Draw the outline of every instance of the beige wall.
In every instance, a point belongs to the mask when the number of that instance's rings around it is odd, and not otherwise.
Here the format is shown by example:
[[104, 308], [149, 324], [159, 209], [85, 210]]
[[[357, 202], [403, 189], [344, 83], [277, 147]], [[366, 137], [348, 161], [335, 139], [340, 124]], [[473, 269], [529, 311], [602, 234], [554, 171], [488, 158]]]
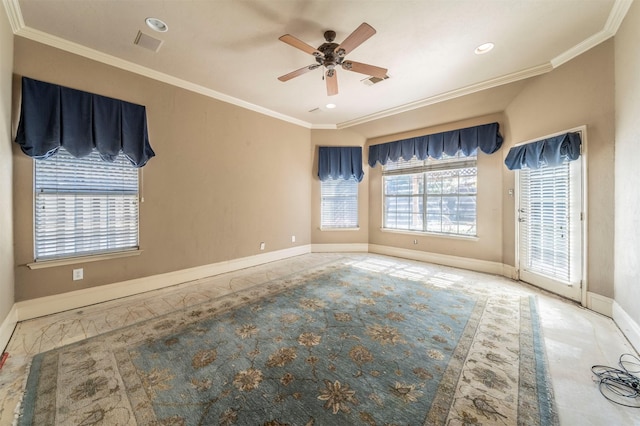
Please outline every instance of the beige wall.
[[369, 221], [368, 208], [368, 201], [369, 171], [366, 162], [366, 153], [363, 148], [363, 169], [365, 174], [363, 179], [358, 185], [358, 220], [359, 230], [320, 230], [321, 216], [321, 184], [318, 175], [318, 146], [363, 146], [366, 141], [364, 137], [350, 130], [311, 130], [311, 149], [313, 169], [312, 176], [313, 176], [311, 194], [311, 241], [315, 244], [351, 244], [368, 242], [368, 225]]
[[615, 39], [615, 90], [616, 124], [615, 189], [615, 300], [636, 323], [640, 325], [640, 250], [640, 191], [637, 178], [640, 160], [640, 56], [637, 43], [640, 38], [640, 4], [634, 1]]
[[[478, 153], [477, 234], [477, 238], [460, 238], [436, 236], [416, 233], [411, 234], [382, 231], [382, 178], [380, 165], [368, 169], [370, 174], [369, 183], [369, 243], [394, 247], [502, 263], [502, 194], [500, 190], [502, 186], [502, 158], [501, 150], [491, 155]], [[502, 124], [503, 114], [492, 114], [484, 116], [392, 135], [369, 140], [367, 146], [416, 136], [436, 133], [494, 122]]]
[[[587, 268], [588, 290], [606, 297], [613, 297], [614, 201], [614, 49], [613, 40], [609, 40], [547, 74], [531, 79], [520, 93], [506, 109], [506, 131], [510, 136], [507, 141], [511, 145], [570, 129], [582, 125], [587, 125], [588, 206], [587, 210], [588, 228], [588, 253]], [[513, 198], [504, 197], [504, 264], [515, 265], [515, 226]], [[515, 173], [503, 167], [504, 181], [502, 192], [514, 187]], [[503, 148], [503, 157], [508, 151], [508, 146]]]
[[358, 133], [369, 139], [378, 139], [382, 140], [385, 136], [393, 138], [398, 134], [406, 133], [414, 130], [421, 131], [430, 127], [441, 126], [446, 123], [454, 123], [474, 117], [480, 117], [503, 112], [509, 104], [522, 89], [528, 80], [522, 80], [471, 93], [467, 95], [429, 104], [412, 110], [380, 118], [353, 126], [348, 129]]
[[[140, 256], [74, 265], [32, 270], [23, 265], [33, 261], [32, 220], [32, 160], [13, 147], [14, 175], [16, 291], [17, 301], [111, 283], [260, 254], [259, 243], [266, 242], [266, 252], [310, 243], [311, 189], [310, 130], [83, 58], [16, 36], [14, 66], [14, 89], [18, 94], [20, 75], [146, 105], [151, 144], [157, 155], [143, 168], [143, 202], [140, 209]], [[84, 281], [72, 281], [72, 268], [84, 267]], [[296, 235], [296, 243], [291, 242], [291, 235]], [[14, 124], [17, 119], [14, 102]]]
[[[12, 146], [11, 137], [11, 110], [12, 88], [13, 40], [13, 34], [4, 9], [4, 3], [0, 7], [0, 207], [0, 324], [3, 323], [14, 303], [13, 236], [12, 186], [13, 180], [11, 153]], [[2, 350], [4, 345], [0, 345], [0, 353]]]
[[[385, 131], [376, 123], [339, 130], [309, 130], [98, 63], [17, 37], [15, 41], [14, 91], [22, 75], [147, 105], [151, 140], [157, 155], [143, 170], [145, 203], [141, 205], [141, 256], [86, 264], [84, 281], [71, 281], [72, 266], [31, 270], [23, 265], [32, 261], [32, 161], [13, 147], [15, 224], [16, 301], [259, 254], [259, 241], [266, 241], [267, 251], [307, 244], [369, 243], [514, 265], [515, 249], [513, 199], [507, 193], [513, 186], [513, 175], [502, 162], [511, 145], [583, 124], [588, 124], [589, 158], [589, 290], [611, 298], [613, 290], [613, 42], [608, 41], [551, 72], [519, 83], [424, 108], [429, 114], [407, 113], [394, 118], [388, 129], [413, 129], [375, 138]], [[409, 137], [498, 121], [506, 144], [494, 155], [478, 155], [478, 239], [462, 239], [381, 232], [382, 196], [380, 166], [372, 169], [366, 165], [368, 145]], [[320, 185], [317, 175], [317, 146], [362, 146], [365, 177], [359, 186], [360, 231], [320, 231]], [[18, 103], [14, 100], [14, 126]], [[291, 244], [291, 234], [296, 236], [296, 244]], [[436, 116], [444, 121], [433, 125]], [[490, 112], [502, 107], [506, 112]]]

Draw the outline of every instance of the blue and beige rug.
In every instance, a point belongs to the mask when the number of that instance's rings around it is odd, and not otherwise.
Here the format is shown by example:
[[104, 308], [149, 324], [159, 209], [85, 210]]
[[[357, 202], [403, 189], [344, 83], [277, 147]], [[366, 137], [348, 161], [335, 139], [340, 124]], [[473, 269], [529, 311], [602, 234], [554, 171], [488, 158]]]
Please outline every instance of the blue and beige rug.
[[444, 285], [380, 273], [336, 262], [298, 276], [275, 280], [226, 297], [41, 354], [33, 359], [18, 424], [27, 425], [466, 425], [557, 425], [534, 298], [478, 291], [463, 285]]

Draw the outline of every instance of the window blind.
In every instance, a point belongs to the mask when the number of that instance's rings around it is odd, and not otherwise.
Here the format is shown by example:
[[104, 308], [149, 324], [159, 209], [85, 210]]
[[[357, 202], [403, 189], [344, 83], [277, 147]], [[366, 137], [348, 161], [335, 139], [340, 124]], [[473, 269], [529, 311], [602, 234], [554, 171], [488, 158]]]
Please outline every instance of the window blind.
[[420, 160], [415, 157], [407, 161], [400, 159], [394, 162], [390, 161], [383, 166], [384, 208], [383, 215], [383, 227], [388, 229], [461, 235], [476, 235], [477, 156], [465, 157], [458, 154], [451, 156], [444, 154], [442, 159], [432, 159]]
[[358, 228], [358, 182], [353, 176], [350, 180], [338, 179], [329, 179], [321, 182], [321, 228], [325, 229], [336, 228]]
[[570, 260], [577, 248], [572, 247], [572, 217], [576, 217], [573, 211], [580, 206], [571, 206], [570, 163], [566, 162], [558, 167], [545, 167], [538, 169], [521, 169], [519, 178], [521, 191], [519, 218], [521, 228], [520, 257], [526, 262], [525, 269], [567, 283], [573, 282], [572, 269]]
[[35, 260], [44, 260], [130, 250], [138, 248], [138, 170], [123, 156], [118, 156], [114, 162], [104, 162], [96, 151], [83, 158], [74, 158], [70, 153], [61, 147], [57, 155], [43, 160], [35, 160], [35, 175], [34, 179], [35, 195], [34, 209]]

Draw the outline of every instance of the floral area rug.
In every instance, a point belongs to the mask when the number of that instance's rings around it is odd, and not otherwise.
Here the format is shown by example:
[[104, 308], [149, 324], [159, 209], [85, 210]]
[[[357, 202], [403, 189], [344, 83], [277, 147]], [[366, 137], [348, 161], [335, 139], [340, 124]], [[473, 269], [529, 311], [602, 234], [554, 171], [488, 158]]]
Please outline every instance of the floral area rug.
[[438, 286], [429, 282], [382, 274], [336, 262], [299, 276], [279, 279], [197, 306], [35, 356], [31, 366], [19, 424], [50, 425], [450, 425], [557, 425], [534, 297], [476, 291], [470, 285]]

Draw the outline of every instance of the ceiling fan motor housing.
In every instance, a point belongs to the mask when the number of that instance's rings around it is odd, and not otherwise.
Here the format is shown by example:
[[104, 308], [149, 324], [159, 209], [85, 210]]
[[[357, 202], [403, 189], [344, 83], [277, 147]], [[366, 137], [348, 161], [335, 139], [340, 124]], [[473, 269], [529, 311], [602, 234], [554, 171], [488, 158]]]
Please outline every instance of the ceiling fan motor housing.
[[343, 56], [338, 55], [335, 51], [339, 44], [335, 43], [326, 42], [319, 46], [317, 50], [321, 52], [323, 56], [316, 56], [316, 61], [321, 64], [328, 68], [330, 66], [335, 67], [336, 65], [340, 65], [343, 59]]
[[334, 41], [336, 36], [336, 32], [331, 30], [327, 30], [326, 32], [325, 30], [324, 36], [325, 40], [330, 43]]
[[335, 31], [329, 30], [324, 32], [325, 43], [316, 48], [304, 42], [289, 34], [282, 35], [279, 39], [284, 42], [313, 56], [316, 63], [299, 69], [277, 78], [282, 81], [286, 81], [322, 66], [326, 68], [326, 76], [327, 94], [330, 96], [338, 94], [338, 88], [336, 74], [336, 67], [339, 66], [346, 70], [368, 75], [375, 76], [381, 79], [386, 77], [387, 69], [367, 64], [350, 61], [345, 61], [345, 56], [377, 32], [368, 23], [363, 23], [355, 30], [340, 44], [334, 42], [336, 35]]

